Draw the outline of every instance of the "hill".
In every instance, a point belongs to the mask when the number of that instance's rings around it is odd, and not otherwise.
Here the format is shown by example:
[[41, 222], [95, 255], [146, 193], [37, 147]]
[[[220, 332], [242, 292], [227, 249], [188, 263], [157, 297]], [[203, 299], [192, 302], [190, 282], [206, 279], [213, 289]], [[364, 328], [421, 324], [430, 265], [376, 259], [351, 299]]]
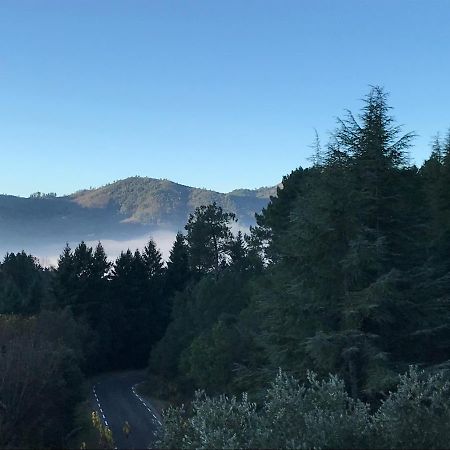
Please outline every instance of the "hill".
[[105, 209], [112, 206], [115, 211], [123, 217], [122, 222], [149, 225], [166, 226], [178, 228], [184, 224], [190, 212], [200, 205], [216, 202], [226, 210], [234, 212], [238, 217], [240, 222], [246, 226], [254, 223], [254, 214], [262, 209], [268, 202], [270, 195], [275, 195], [277, 188], [263, 188], [255, 190], [241, 189], [225, 194], [203, 189], [186, 186], [167, 180], [162, 180], [143, 177], [131, 177], [99, 188], [77, 192], [70, 197], [76, 204], [85, 208]]
[[174, 232], [183, 228], [190, 213], [198, 206], [215, 202], [227, 210], [236, 213], [241, 226], [248, 227], [254, 223], [254, 214], [266, 206], [271, 195], [276, 195], [276, 187], [262, 188], [254, 190], [238, 189], [226, 194], [204, 189], [186, 186], [171, 181], [144, 177], [133, 177], [117, 181], [99, 188], [79, 191], [71, 195], [59, 197], [51, 195], [34, 195], [26, 198], [0, 194], [0, 252], [15, 251], [22, 248], [42, 255], [41, 247], [62, 248], [65, 242], [105, 240], [115, 240], [124, 241], [150, 235], [159, 229]]

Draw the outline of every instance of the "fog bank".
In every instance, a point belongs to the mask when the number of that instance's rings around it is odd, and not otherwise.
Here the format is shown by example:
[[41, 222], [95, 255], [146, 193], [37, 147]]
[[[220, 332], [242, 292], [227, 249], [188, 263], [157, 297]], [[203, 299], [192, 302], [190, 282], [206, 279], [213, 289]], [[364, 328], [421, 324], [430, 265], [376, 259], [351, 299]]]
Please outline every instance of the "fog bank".
[[[121, 240], [99, 238], [95, 240], [87, 240], [85, 241], [88, 246], [94, 247], [101, 241], [109, 260], [113, 261], [119, 256], [121, 252], [129, 249], [134, 252], [137, 249], [142, 250], [146, 245], [151, 237], [154, 240], [164, 259], [167, 260], [172, 246], [176, 236], [176, 232], [169, 230], [154, 230], [150, 233], [129, 239], [119, 239]], [[18, 248], [4, 245], [0, 247], [1, 259], [7, 252], [19, 252], [23, 250], [27, 253], [37, 257], [42, 265], [46, 267], [52, 266], [56, 267], [59, 256], [67, 243], [63, 241], [49, 244], [41, 245], [37, 242], [25, 248]], [[79, 241], [68, 241], [69, 245], [73, 249], [81, 242]]]

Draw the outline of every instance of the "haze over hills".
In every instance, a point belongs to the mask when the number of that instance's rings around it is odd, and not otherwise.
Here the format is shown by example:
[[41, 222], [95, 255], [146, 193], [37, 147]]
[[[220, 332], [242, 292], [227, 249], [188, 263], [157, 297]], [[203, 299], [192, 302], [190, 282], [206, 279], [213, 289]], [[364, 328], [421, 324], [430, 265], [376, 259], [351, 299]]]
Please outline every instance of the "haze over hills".
[[235, 213], [241, 227], [247, 228], [254, 223], [254, 214], [267, 205], [271, 195], [276, 195], [276, 186], [253, 190], [245, 189], [238, 189], [226, 194], [182, 185], [171, 181], [144, 177], [133, 177], [117, 181], [102, 187], [79, 191], [71, 195], [63, 196], [34, 194], [28, 198], [0, 194], [0, 252], [25, 250], [39, 256], [44, 263], [55, 263], [56, 258], [67, 241], [73, 245], [82, 240], [94, 243], [99, 240], [103, 242], [110, 257], [114, 257], [128, 247], [141, 247], [151, 234], [166, 255], [176, 232], [183, 229], [190, 213], [198, 206], [215, 202], [227, 210]]

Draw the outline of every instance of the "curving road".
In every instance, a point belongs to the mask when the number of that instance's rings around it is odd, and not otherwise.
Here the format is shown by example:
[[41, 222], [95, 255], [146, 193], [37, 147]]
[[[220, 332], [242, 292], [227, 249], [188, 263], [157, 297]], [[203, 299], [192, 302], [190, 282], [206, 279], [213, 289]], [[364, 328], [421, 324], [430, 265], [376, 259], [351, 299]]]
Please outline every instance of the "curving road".
[[[151, 406], [147, 400], [139, 396], [134, 387], [145, 379], [145, 371], [135, 371], [108, 375], [103, 377], [92, 387], [92, 400], [94, 408], [98, 411], [105, 424], [111, 429], [116, 447], [120, 449], [142, 449], [154, 446], [158, 431], [161, 427], [161, 419], [157, 411]], [[123, 428], [126, 421], [130, 424], [130, 431], [127, 438], [124, 432]]]

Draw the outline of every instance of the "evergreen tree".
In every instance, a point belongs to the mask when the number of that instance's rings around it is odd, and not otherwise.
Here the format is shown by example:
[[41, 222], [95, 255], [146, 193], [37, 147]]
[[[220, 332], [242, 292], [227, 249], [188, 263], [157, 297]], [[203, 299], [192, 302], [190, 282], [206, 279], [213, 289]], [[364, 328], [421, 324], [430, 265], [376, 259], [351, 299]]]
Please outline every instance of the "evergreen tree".
[[55, 279], [55, 293], [59, 304], [69, 305], [76, 316], [82, 316], [94, 329], [99, 322], [101, 315], [102, 304], [106, 301], [107, 293], [107, 278], [110, 267], [103, 249], [102, 245], [99, 243], [94, 251], [83, 242], [81, 242], [72, 253], [68, 244], [60, 257]]
[[[370, 394], [389, 385], [392, 379], [389, 355], [397, 351], [402, 338], [400, 324], [407, 336], [412, 319], [407, 320], [408, 300], [401, 291], [408, 278], [400, 272], [408, 267], [407, 250], [412, 248], [409, 236], [412, 226], [404, 220], [414, 214], [405, 195], [407, 182], [411, 177], [409, 168], [405, 167], [411, 134], [400, 136], [400, 131], [388, 114], [386, 96], [380, 88], [374, 88], [366, 98], [359, 122], [349, 113], [347, 120], [340, 121], [322, 165], [314, 167], [306, 178], [300, 170], [288, 182], [296, 187], [291, 202], [286, 202], [285, 225], [278, 219], [271, 219], [276, 209], [268, 208], [259, 223], [274, 224], [278, 229], [271, 242], [278, 254], [278, 263], [273, 267], [265, 285], [258, 290], [256, 306], [262, 320], [262, 340], [274, 367], [286, 367], [300, 374], [309, 366], [323, 372], [339, 371], [348, 382], [353, 396], [359, 396], [361, 391]], [[279, 201], [272, 203], [283, 205], [282, 190]]]
[[166, 277], [166, 295], [170, 297], [174, 292], [183, 290], [191, 278], [191, 274], [189, 266], [188, 248], [185, 241], [185, 238], [182, 233], [178, 232], [172, 247], [167, 264]]
[[438, 134], [433, 141], [431, 155], [424, 163], [420, 169], [419, 173], [425, 198], [425, 204], [428, 210], [427, 213], [428, 218], [427, 229], [428, 238], [430, 241], [434, 240], [439, 232], [440, 224], [440, 188], [441, 176], [443, 171], [444, 153], [442, 147], [442, 143]]
[[283, 178], [281, 185], [277, 187], [277, 195], [272, 197], [267, 207], [263, 209], [261, 213], [255, 215], [257, 224], [257, 227], [251, 227], [251, 233], [249, 237], [249, 247], [267, 262], [277, 262], [280, 256], [279, 253], [278, 242], [286, 232], [290, 222], [290, 216], [294, 202], [301, 194], [302, 190], [307, 189], [308, 183], [310, 176], [314, 169], [306, 169], [298, 168]]
[[222, 267], [227, 264], [229, 256], [228, 251], [229, 245], [233, 237], [231, 230], [231, 223], [235, 222], [237, 217], [232, 213], [224, 212], [222, 208], [215, 203], [205, 206], [199, 206], [190, 216], [185, 228], [187, 232], [186, 240], [189, 248], [189, 257], [191, 269], [198, 274], [214, 273], [217, 278]]
[[437, 226], [436, 234], [436, 238], [439, 242], [443, 254], [448, 254], [446, 250], [450, 249], [449, 243], [450, 231], [450, 194], [449, 190], [450, 182], [450, 129], [445, 139], [441, 144], [441, 152], [442, 164], [436, 188], [436, 201], [435, 210]]
[[113, 266], [111, 280], [112, 306], [110, 314], [113, 319], [111, 332], [113, 337], [112, 349], [114, 361], [112, 362], [113, 366], [120, 368], [129, 367], [140, 367], [146, 359], [151, 345], [150, 310], [147, 299], [148, 295], [148, 289], [147, 268], [139, 250], [134, 253], [128, 250], [118, 257]]
[[158, 281], [162, 278], [164, 271], [163, 265], [162, 256], [152, 239], [150, 239], [144, 250], [142, 254], [142, 258], [146, 267], [147, 275], [148, 279]]
[[228, 253], [230, 257], [230, 264], [232, 268], [239, 270], [245, 270], [247, 261], [247, 250], [245, 241], [242, 232], [239, 230], [236, 236], [229, 244]]
[[[146, 298], [147, 306], [150, 316], [150, 326], [153, 333], [152, 344], [161, 338], [166, 328], [170, 312], [169, 305], [165, 291], [165, 270], [161, 254], [154, 242], [151, 238], [149, 242], [144, 249], [142, 257], [146, 270], [147, 280], [147, 287]], [[149, 358], [147, 353], [145, 359]]]
[[57, 301], [57, 306], [62, 307], [72, 304], [75, 300], [75, 288], [76, 278], [74, 264], [73, 253], [68, 243], [66, 245], [58, 259], [57, 267], [53, 281], [53, 287], [54, 295]]
[[38, 260], [23, 251], [19, 253], [8, 253], [0, 266], [0, 314], [14, 314], [29, 315], [38, 313], [46, 297], [45, 272], [38, 262]]

